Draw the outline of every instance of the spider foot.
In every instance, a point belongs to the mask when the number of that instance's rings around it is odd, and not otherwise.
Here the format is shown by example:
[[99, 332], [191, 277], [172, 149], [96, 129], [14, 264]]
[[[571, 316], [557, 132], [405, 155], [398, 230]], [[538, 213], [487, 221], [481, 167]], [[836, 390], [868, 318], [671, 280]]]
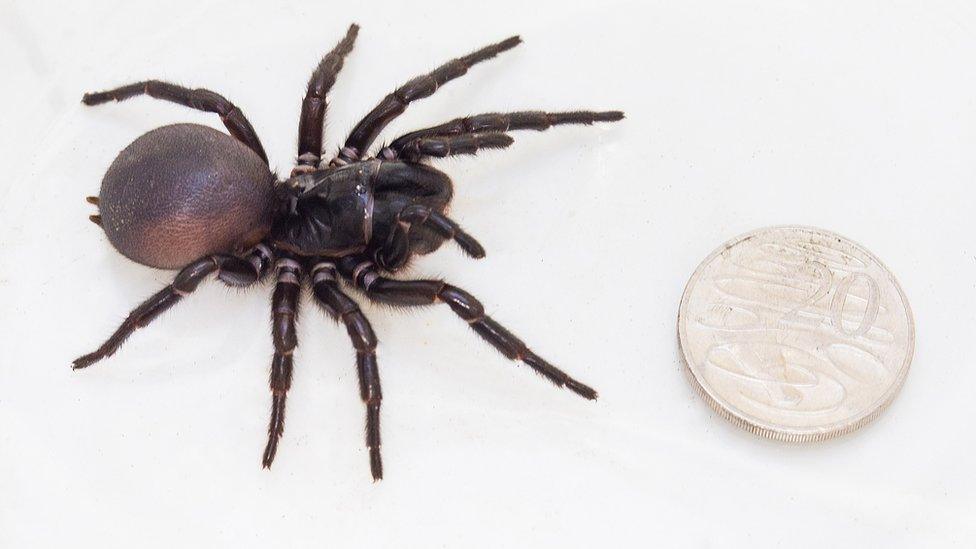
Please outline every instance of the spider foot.
[[589, 400], [595, 400], [599, 397], [597, 391], [590, 387], [582, 383], [571, 378], [568, 378], [565, 383], [566, 387], [575, 393]]
[[381, 456], [379, 447], [369, 448], [370, 456], [370, 467], [372, 476], [374, 483], [383, 479], [383, 469]]
[[262, 456], [262, 467], [269, 470], [276, 456], [278, 443], [283, 433], [284, 427], [284, 418], [285, 398], [281, 395], [273, 395], [272, 412], [268, 432], [268, 440]]
[[476, 259], [481, 259], [486, 256], [486, 252], [484, 248], [474, 237], [458, 228], [458, 230], [454, 235], [455, 242], [457, 243], [464, 253], [465, 253], [470, 257]]
[[277, 449], [277, 439], [273, 440], [269, 440], [262, 456], [262, 468], [270, 470], [270, 469], [275, 457]]
[[96, 352], [94, 353], [87, 354], [74, 360], [72, 364], [72, 369], [76, 370], [85, 368], [104, 358], [100, 353]]

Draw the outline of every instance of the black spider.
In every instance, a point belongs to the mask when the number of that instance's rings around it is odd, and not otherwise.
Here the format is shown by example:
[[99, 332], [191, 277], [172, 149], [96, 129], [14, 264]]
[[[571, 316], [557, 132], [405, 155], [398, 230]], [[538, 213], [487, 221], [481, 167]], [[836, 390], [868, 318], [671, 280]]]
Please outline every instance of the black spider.
[[357, 36], [358, 26], [352, 24], [343, 40], [323, 58], [311, 77], [301, 111], [297, 165], [287, 181], [280, 181], [269, 169], [266, 155], [252, 126], [237, 107], [215, 92], [151, 80], [83, 96], [83, 104], [94, 105], [144, 94], [219, 115], [233, 138], [201, 124], [178, 124], [155, 129], [138, 138], [121, 152], [104, 176], [99, 197], [88, 197], [101, 211], [90, 219], [103, 227], [111, 243], [124, 255], [147, 266], [180, 270], [172, 283], [137, 307], [99, 349], [74, 361], [74, 368], [83, 368], [114, 353], [128, 336], [182, 299], [213, 273], [230, 286], [246, 286], [261, 280], [274, 264], [277, 280], [272, 300], [274, 356], [270, 376], [273, 403], [263, 467], [271, 467], [284, 426], [285, 402], [292, 376], [292, 354], [297, 344], [295, 324], [302, 284], [310, 282], [315, 299], [335, 320], [344, 322], [356, 352], [361, 396], [366, 405], [366, 440], [373, 479], [382, 478], [379, 425], [381, 393], [375, 350], [378, 339], [355, 301], [342, 292], [340, 281], [361, 291], [369, 299], [405, 307], [444, 302], [478, 334], [508, 358], [521, 361], [546, 378], [586, 398], [595, 400], [597, 392], [540, 358], [508, 330], [485, 314], [481, 303], [465, 291], [440, 280], [397, 280], [383, 276], [401, 269], [413, 255], [430, 253], [451, 238], [471, 257], [484, 257], [483, 247], [444, 214], [454, 192], [448, 176], [424, 163], [429, 158], [474, 153], [483, 148], [505, 148], [514, 142], [505, 132], [522, 129], [544, 130], [558, 124], [587, 124], [622, 120], [622, 112], [537, 112], [489, 113], [463, 118], [403, 135], [371, 157], [366, 153], [380, 131], [413, 101], [432, 95], [441, 85], [466, 73], [469, 67], [520, 44], [517, 35], [462, 57], [408, 82], [387, 96], [357, 124], [336, 157], [320, 164], [326, 96]]

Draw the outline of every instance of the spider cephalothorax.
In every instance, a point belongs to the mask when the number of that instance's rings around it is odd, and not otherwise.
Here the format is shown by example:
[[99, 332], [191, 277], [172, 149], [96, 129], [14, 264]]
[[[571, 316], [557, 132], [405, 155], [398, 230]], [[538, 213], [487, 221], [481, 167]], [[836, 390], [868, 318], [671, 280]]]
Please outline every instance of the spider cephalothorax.
[[454, 192], [448, 176], [425, 163], [429, 158], [476, 153], [479, 149], [508, 147], [513, 141], [505, 132], [522, 129], [544, 130], [554, 125], [618, 121], [623, 113], [581, 111], [550, 113], [535, 111], [484, 114], [457, 119], [398, 137], [372, 157], [367, 153], [381, 130], [413, 101], [433, 94], [439, 86], [464, 74], [470, 66], [518, 45], [516, 36], [452, 61], [397, 88], [358, 123], [335, 158], [321, 159], [326, 96], [353, 45], [359, 27], [352, 25], [343, 40], [323, 59], [311, 77], [301, 111], [297, 164], [288, 180], [280, 181], [269, 170], [266, 154], [252, 126], [237, 107], [215, 92], [151, 80], [83, 96], [87, 106], [144, 94], [219, 115], [232, 137], [205, 126], [186, 124], [166, 126], [146, 133], [121, 152], [105, 175], [99, 197], [88, 198], [101, 211], [90, 219], [103, 227], [111, 243], [127, 257], [150, 266], [180, 270], [172, 283], [137, 307], [99, 349], [74, 361], [74, 368], [83, 368], [114, 353], [128, 336], [182, 299], [212, 273], [228, 285], [247, 286], [259, 281], [274, 267], [277, 276], [272, 301], [274, 355], [271, 368], [272, 410], [263, 466], [271, 467], [284, 426], [285, 401], [292, 377], [292, 354], [297, 344], [295, 322], [302, 285], [309, 285], [317, 303], [332, 317], [345, 324], [356, 353], [361, 396], [366, 406], [366, 440], [373, 479], [381, 478], [379, 419], [381, 392], [375, 351], [377, 340], [367, 319], [341, 286], [353, 287], [372, 300], [408, 307], [444, 302], [474, 330], [509, 359], [521, 361], [551, 381], [591, 400], [597, 392], [540, 358], [512, 333], [486, 315], [480, 302], [465, 291], [440, 280], [399, 280], [383, 276], [400, 270], [413, 255], [430, 253], [450, 239], [472, 258], [484, 257], [483, 247], [444, 213]]

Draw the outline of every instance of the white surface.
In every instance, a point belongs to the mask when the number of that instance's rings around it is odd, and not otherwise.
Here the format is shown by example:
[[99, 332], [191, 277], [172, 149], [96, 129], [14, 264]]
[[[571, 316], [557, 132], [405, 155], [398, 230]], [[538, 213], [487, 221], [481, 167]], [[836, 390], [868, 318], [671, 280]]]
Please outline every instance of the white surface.
[[[528, 3], [298, 2], [271, 12], [225, 2], [0, 4], [2, 182], [0, 186], [0, 334], [0, 547], [333, 547], [971, 546], [976, 530], [973, 330], [976, 325], [976, 224], [973, 219], [976, 137], [976, 9], [968, 1], [777, 3], [756, 0], [736, 3]], [[392, 87], [446, 60], [518, 31], [526, 43], [412, 106], [383, 136], [467, 114], [521, 108], [623, 108], [629, 117], [621, 125], [519, 133], [511, 150], [439, 163], [458, 183], [454, 214], [489, 250], [485, 261], [469, 261], [449, 246], [418, 264], [417, 273], [440, 274], [469, 289], [539, 352], [601, 391], [598, 403], [585, 402], [503, 359], [443, 308], [399, 313], [368, 306], [377, 334], [384, 389], [383, 427], [386, 480], [370, 483], [352, 353], [346, 334], [311, 306], [305, 307], [286, 432], [273, 471], [259, 468], [269, 407], [267, 372], [271, 352], [267, 287], [238, 295], [213, 282], [130, 341], [118, 355], [85, 371], [72, 373], [69, 361], [97, 345], [129, 310], [172, 276], [125, 261], [86, 218], [93, 208], [85, 203], [118, 150], [146, 130], [174, 121], [194, 121], [221, 127], [215, 117], [145, 99], [87, 110], [78, 103], [82, 93], [153, 76], [217, 89], [239, 104], [258, 130], [277, 170], [286, 174], [293, 159], [300, 99], [310, 70], [353, 20], [363, 25], [359, 40], [330, 98], [329, 147]], [[697, 263], [719, 243], [755, 227], [784, 223], [822, 226], [862, 243], [884, 260], [901, 282], [917, 315], [917, 354], [905, 389], [882, 419], [848, 438], [799, 448], [757, 439], [718, 418], [694, 393], [679, 369], [674, 323], [680, 292]]]

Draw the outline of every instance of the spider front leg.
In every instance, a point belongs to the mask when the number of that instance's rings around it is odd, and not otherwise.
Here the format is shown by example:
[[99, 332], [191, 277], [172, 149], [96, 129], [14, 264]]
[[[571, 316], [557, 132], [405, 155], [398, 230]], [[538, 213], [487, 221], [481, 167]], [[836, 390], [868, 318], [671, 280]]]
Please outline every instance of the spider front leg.
[[382, 479], [383, 473], [380, 446], [380, 410], [382, 395], [375, 351], [377, 340], [369, 322], [356, 303], [338, 287], [335, 264], [325, 261], [321, 261], [312, 268], [313, 292], [318, 302], [333, 319], [344, 323], [357, 355], [357, 368], [361, 398], [367, 407], [366, 422], [366, 443], [370, 456], [370, 469], [374, 481]]
[[[387, 156], [409, 158], [421, 155], [420, 145], [451, 137], [473, 136], [521, 130], [545, 131], [556, 125], [590, 125], [596, 122], [612, 122], [622, 120], [625, 115], [620, 111], [573, 111], [563, 112], [522, 111], [507, 113], [488, 113], [454, 119], [446, 123], [408, 133], [395, 139], [384, 151]], [[437, 154], [422, 153], [433, 156]], [[387, 148], [391, 153], [386, 153]]]
[[479, 259], [485, 257], [485, 251], [481, 244], [473, 237], [462, 229], [458, 224], [446, 216], [424, 205], [418, 204], [413, 204], [404, 208], [399, 214], [385, 246], [376, 251], [375, 258], [378, 264], [386, 270], [395, 270], [404, 265], [410, 254], [410, 230], [416, 226], [422, 226], [430, 229], [435, 233], [446, 239], [453, 239], [465, 253], [471, 257]]
[[270, 468], [277, 451], [277, 446], [284, 430], [286, 398], [291, 385], [293, 368], [293, 352], [297, 345], [296, 323], [302, 276], [301, 267], [297, 261], [289, 257], [282, 257], [276, 261], [277, 280], [272, 299], [272, 329], [274, 352], [269, 380], [272, 393], [272, 406], [268, 429], [268, 441], [262, 457], [263, 468]]
[[470, 134], [424, 137], [419, 137], [408, 142], [398, 149], [388, 148], [383, 149], [380, 154], [383, 159], [392, 160], [398, 158], [413, 162], [417, 162], [426, 157], [444, 158], [449, 156], [464, 155], [473, 155], [483, 149], [500, 149], [509, 147], [515, 141], [505, 133], [482, 133], [480, 134]]
[[219, 254], [205, 257], [190, 264], [179, 272], [172, 283], [149, 298], [132, 311], [115, 332], [95, 351], [76, 359], [73, 364], [74, 369], [84, 368], [115, 353], [122, 344], [135, 330], [144, 327], [187, 295], [193, 292], [206, 277], [216, 272], [219, 279], [230, 286], [247, 286], [259, 280], [263, 275], [271, 261], [271, 253], [265, 245], [260, 245], [248, 254], [247, 259], [224, 254]]
[[364, 292], [372, 300], [400, 306], [421, 306], [444, 302], [481, 337], [511, 360], [521, 361], [558, 386], [565, 387], [587, 399], [597, 399], [597, 393], [594, 389], [574, 379], [536, 354], [521, 340], [485, 313], [483, 306], [475, 297], [463, 290], [440, 280], [396, 280], [380, 276], [372, 262], [363, 257], [345, 257], [337, 263], [341, 274]]
[[360, 156], [364, 155], [377, 136], [391, 121], [404, 112], [411, 102], [430, 96], [442, 85], [465, 74], [471, 66], [491, 58], [518, 45], [522, 41], [517, 35], [495, 44], [490, 45], [465, 56], [451, 60], [428, 74], [414, 78], [388, 95], [354, 127], [334, 163], [339, 165], [357, 160]]

